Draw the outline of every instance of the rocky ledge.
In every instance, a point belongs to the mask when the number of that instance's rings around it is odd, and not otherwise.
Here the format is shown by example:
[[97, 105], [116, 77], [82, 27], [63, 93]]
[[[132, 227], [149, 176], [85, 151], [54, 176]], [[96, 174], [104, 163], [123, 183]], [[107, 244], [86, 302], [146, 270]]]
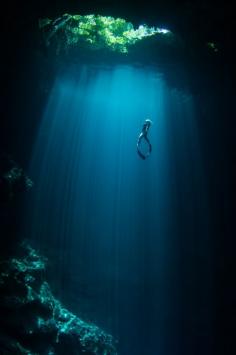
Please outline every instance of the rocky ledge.
[[0, 354], [19, 354], [36, 355], [40, 354], [55, 355], [61, 355], [65, 354], [76, 355], [82, 354], [89, 355], [95, 354], [108, 355], [112, 355], [117, 354], [113, 337], [92, 324], [88, 324], [72, 313], [63, 307], [59, 300], [56, 299], [52, 293], [49, 284], [45, 281], [46, 260], [42, 257], [32, 248], [28, 244], [24, 242], [20, 247], [16, 257], [6, 260], [1, 260], [0, 265], [0, 334]]

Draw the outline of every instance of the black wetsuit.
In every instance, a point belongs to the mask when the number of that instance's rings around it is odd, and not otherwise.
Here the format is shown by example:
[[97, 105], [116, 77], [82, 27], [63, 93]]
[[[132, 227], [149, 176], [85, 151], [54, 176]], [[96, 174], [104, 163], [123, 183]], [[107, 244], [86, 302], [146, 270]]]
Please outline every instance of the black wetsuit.
[[[149, 156], [152, 150], [152, 146], [147, 136], [149, 128], [150, 128], [151, 124], [151, 122], [149, 121], [145, 121], [145, 123], [143, 125], [142, 131], [139, 136], [138, 138], [137, 147], [137, 151], [140, 157], [144, 160]], [[148, 145], [149, 149], [147, 153], [148, 154], [143, 154], [140, 150], [140, 144], [142, 139], [145, 139]]]

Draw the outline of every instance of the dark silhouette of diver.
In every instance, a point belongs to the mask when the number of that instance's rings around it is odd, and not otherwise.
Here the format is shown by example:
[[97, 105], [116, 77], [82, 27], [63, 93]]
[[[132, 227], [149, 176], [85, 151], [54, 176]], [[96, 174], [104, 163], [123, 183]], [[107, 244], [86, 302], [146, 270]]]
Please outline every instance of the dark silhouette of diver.
[[[146, 119], [143, 125], [142, 130], [138, 138], [137, 147], [137, 151], [140, 157], [144, 160], [149, 156], [152, 150], [152, 146], [147, 136], [148, 132], [149, 129], [152, 123], [152, 121], [148, 119]], [[140, 149], [140, 146], [141, 142], [144, 138], [148, 145], [148, 152], [145, 154], [142, 153]]]

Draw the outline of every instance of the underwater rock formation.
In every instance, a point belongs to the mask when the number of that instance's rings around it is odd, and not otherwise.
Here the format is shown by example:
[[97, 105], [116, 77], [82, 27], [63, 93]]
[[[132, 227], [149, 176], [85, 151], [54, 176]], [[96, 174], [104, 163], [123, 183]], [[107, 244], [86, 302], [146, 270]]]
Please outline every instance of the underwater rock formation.
[[86, 323], [63, 307], [63, 306], [53, 295], [49, 285], [45, 280], [46, 259], [38, 255], [36, 251], [25, 242], [21, 244], [18, 255], [6, 261], [0, 261], [0, 330], [0, 354], [29, 354], [33, 355], [44, 354], [51, 355], [56, 354], [61, 355], [65, 354], [76, 355], [82, 354], [89, 355], [95, 354], [108, 355], [112, 355], [117, 354], [112, 336], [107, 334], [94, 325]]
[[22, 209], [22, 202], [25, 198], [25, 194], [33, 187], [33, 183], [31, 179], [27, 176], [23, 169], [8, 155], [0, 152], [0, 225], [1, 245], [1, 249], [0, 254], [11, 255], [9, 251], [13, 249], [20, 237], [19, 229], [18, 229], [21, 222], [20, 218]]
[[26, 191], [32, 188], [33, 184], [32, 180], [24, 173], [23, 169], [18, 166], [15, 161], [6, 155], [0, 155], [0, 191], [1, 203], [6, 202], [13, 199], [15, 195], [23, 191]]

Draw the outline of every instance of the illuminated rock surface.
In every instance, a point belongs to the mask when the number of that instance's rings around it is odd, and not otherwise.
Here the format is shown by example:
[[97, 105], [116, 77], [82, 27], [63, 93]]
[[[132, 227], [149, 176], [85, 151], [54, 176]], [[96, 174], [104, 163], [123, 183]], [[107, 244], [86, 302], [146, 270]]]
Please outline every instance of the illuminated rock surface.
[[94, 325], [86, 323], [70, 312], [53, 296], [49, 285], [45, 280], [45, 265], [46, 260], [37, 254], [35, 250], [30, 247], [26, 244], [22, 244], [17, 257], [11, 259], [7, 261], [1, 261], [0, 288], [0, 310], [1, 314], [0, 323], [0, 348], [3, 354], [29, 354], [33, 355], [40, 354], [76, 354], [101, 354], [105, 355], [116, 354], [113, 338]]

